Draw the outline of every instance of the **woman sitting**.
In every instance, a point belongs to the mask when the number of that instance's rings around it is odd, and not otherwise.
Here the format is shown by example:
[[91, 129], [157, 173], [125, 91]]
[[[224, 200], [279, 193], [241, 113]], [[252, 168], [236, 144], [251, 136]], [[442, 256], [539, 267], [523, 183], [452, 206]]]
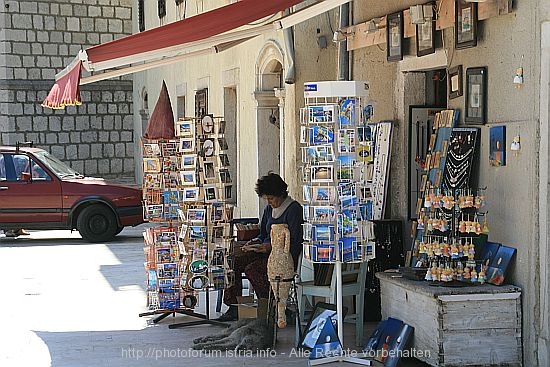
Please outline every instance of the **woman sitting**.
[[217, 320], [222, 321], [232, 321], [237, 319], [237, 296], [242, 295], [242, 273], [244, 273], [256, 292], [258, 298], [269, 298], [270, 285], [267, 273], [267, 264], [271, 246], [270, 233], [272, 224], [287, 224], [290, 232], [290, 241], [291, 245], [290, 252], [294, 261], [295, 271], [297, 266], [299, 257], [302, 251], [303, 223], [303, 210], [301, 204], [290, 197], [287, 190], [288, 186], [278, 174], [270, 172], [269, 174], [258, 179], [255, 188], [256, 193], [267, 201], [262, 217], [260, 227], [260, 235], [256, 238], [251, 240], [241, 247], [242, 253], [233, 257], [233, 268], [235, 275], [235, 283], [224, 290], [224, 302], [230, 309]]

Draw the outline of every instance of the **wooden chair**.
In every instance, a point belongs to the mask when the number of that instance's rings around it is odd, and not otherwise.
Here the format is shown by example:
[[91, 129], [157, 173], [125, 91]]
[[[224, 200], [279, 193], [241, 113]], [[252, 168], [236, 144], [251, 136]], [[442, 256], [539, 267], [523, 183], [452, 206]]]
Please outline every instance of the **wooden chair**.
[[[352, 322], [356, 324], [356, 345], [361, 347], [363, 339], [364, 305], [365, 286], [368, 266], [367, 262], [361, 263], [342, 263], [342, 278], [343, 282], [342, 289], [342, 297], [351, 296], [355, 296], [355, 312], [346, 316], [343, 322]], [[297, 287], [298, 298], [299, 304], [300, 320], [305, 320], [306, 301], [313, 306], [312, 297], [324, 297], [327, 303], [336, 304], [336, 278], [335, 267], [333, 267], [331, 281], [329, 285], [315, 285], [312, 264], [308, 262], [301, 264], [300, 273], [300, 278]]]

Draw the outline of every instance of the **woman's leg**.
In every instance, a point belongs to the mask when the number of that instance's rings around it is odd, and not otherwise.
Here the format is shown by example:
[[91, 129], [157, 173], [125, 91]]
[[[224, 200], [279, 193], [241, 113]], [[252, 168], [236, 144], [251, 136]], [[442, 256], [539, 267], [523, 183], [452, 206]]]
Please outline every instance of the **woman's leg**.
[[252, 285], [259, 299], [260, 298], [269, 298], [270, 286], [269, 280], [267, 274], [267, 269], [268, 255], [264, 254], [261, 254], [261, 257], [250, 263], [245, 267], [244, 271], [249, 281]]
[[237, 303], [237, 296], [242, 296], [242, 273], [245, 272], [246, 274], [246, 269], [249, 264], [253, 263], [264, 255], [253, 252], [243, 252], [238, 255], [233, 257], [233, 263], [232, 268], [234, 271], [234, 284], [224, 289], [224, 295], [223, 300], [225, 304], [229, 306]]

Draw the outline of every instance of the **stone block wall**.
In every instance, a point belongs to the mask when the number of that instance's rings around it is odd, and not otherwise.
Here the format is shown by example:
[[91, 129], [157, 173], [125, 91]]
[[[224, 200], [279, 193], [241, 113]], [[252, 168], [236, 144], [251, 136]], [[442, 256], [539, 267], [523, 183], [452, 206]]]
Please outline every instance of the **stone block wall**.
[[132, 0], [0, 1], [0, 145], [13, 145], [18, 141], [34, 141], [36, 146], [46, 149], [82, 174], [112, 178], [134, 176], [134, 139], [132, 93], [132, 82], [129, 78], [117, 79], [89, 84], [81, 87], [82, 105], [61, 110], [46, 109], [40, 105], [54, 82], [55, 74], [69, 64], [81, 49], [132, 34]]

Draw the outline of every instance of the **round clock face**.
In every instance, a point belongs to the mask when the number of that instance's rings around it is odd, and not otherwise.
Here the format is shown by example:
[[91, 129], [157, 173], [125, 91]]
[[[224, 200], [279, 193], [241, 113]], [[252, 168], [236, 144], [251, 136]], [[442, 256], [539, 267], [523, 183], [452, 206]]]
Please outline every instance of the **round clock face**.
[[213, 140], [208, 139], [204, 141], [203, 146], [203, 150], [204, 156], [209, 157], [213, 155], [214, 151], [214, 144]]
[[204, 132], [207, 133], [212, 133], [214, 128], [214, 123], [212, 117], [208, 115], [205, 115], [202, 119], [202, 127]]

